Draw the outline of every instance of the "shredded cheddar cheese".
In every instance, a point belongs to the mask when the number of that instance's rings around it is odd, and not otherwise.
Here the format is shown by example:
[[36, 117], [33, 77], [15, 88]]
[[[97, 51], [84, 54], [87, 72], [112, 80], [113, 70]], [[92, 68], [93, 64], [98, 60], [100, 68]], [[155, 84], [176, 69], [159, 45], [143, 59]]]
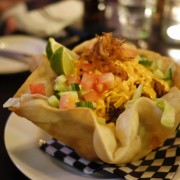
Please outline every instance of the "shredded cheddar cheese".
[[142, 64], [139, 63], [140, 59], [140, 56], [132, 51], [123, 47], [123, 42], [111, 37], [108, 33], [103, 36], [98, 38], [98, 40], [93, 49], [80, 54], [80, 57], [76, 67], [76, 73], [82, 76], [83, 72], [81, 70], [84, 64], [88, 64], [94, 67], [89, 70], [96, 74], [106, 73], [107, 72], [111, 72], [114, 74], [115, 78], [114, 88], [106, 91], [101, 94], [99, 99], [96, 102], [96, 107], [94, 111], [97, 116], [109, 120], [112, 112], [113, 117], [117, 109], [118, 110], [123, 109], [126, 103], [131, 100], [137, 89], [140, 84], [142, 88], [141, 96], [145, 96], [153, 100], [159, 96], [158, 92], [158, 88], [162, 88], [164, 90], [159, 90], [159, 92], [163, 91], [163, 93], [169, 92], [169, 87], [168, 83], [163, 80], [156, 77], [151, 70], [146, 67]]
[[114, 108], [121, 108], [127, 101], [131, 99], [134, 94], [136, 90], [138, 85], [141, 84], [142, 86], [142, 94], [149, 97], [149, 98], [154, 99], [158, 96], [154, 89], [153, 84], [153, 79], [155, 79], [161, 83], [165, 88], [165, 91], [168, 92], [169, 88], [168, 84], [165, 81], [155, 78], [153, 73], [142, 65], [138, 63], [138, 59], [136, 57], [134, 60], [122, 62], [117, 60], [115, 65], [123, 67], [124, 69], [127, 73], [129, 78], [128, 79], [123, 81], [117, 76], [115, 80], [116, 82], [115, 87], [111, 90], [103, 93], [102, 98], [97, 101], [97, 105], [95, 111], [96, 114], [100, 117], [108, 118], [106, 117], [107, 115], [106, 114], [109, 110], [111, 106], [114, 106]]

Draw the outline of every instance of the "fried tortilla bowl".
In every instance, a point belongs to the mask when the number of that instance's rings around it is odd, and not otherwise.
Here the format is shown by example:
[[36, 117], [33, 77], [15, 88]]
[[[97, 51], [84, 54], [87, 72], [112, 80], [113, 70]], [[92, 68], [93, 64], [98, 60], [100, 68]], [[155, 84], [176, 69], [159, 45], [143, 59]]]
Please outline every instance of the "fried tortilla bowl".
[[[173, 84], [168, 92], [164, 95], [161, 98], [166, 100], [175, 110], [174, 122], [173, 126], [169, 127], [162, 125], [161, 120], [165, 110], [160, 109], [149, 97], [140, 97], [131, 107], [126, 109], [122, 112], [120, 112], [114, 124], [102, 123], [98, 120], [96, 116], [90, 108], [79, 107], [65, 110], [51, 107], [47, 101], [47, 97], [53, 94], [53, 85], [55, 77], [57, 76], [51, 68], [48, 60], [46, 56], [44, 56], [43, 62], [28, 78], [15, 95], [16, 101], [9, 108], [10, 110], [32, 122], [36, 125], [75, 150], [81, 156], [89, 160], [101, 160], [108, 163], [115, 164], [121, 164], [128, 163], [141, 158], [160, 145], [175, 132], [180, 122], [180, 66], [176, 64], [168, 58], [154, 52], [146, 50], [137, 49], [133, 46], [124, 43], [122, 48], [135, 55], [142, 54], [147, 56], [149, 60], [153, 61], [159, 59], [163, 59], [163, 68], [167, 68], [172, 63], [176, 68], [173, 77]], [[38, 94], [29, 94], [29, 83], [44, 83], [46, 88], [46, 96]], [[81, 44], [74, 49], [75, 52], [79, 54], [87, 48], [93, 48], [97, 41], [97, 39], [93, 39]]]

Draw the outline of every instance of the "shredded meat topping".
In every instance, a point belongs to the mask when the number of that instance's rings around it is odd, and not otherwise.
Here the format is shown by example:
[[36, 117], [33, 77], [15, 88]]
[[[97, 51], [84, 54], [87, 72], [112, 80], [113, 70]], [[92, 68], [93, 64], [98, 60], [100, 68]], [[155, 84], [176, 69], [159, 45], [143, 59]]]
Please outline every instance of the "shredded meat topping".
[[166, 94], [167, 93], [165, 89], [165, 86], [158, 81], [154, 79], [153, 80], [154, 84], [154, 88], [157, 94], [157, 97], [160, 97]]
[[127, 72], [121, 67], [115, 65], [114, 61], [118, 60], [122, 61], [126, 61], [131, 60], [135, 57], [135, 55], [132, 50], [128, 50], [128, 49], [123, 47], [123, 45], [124, 41], [121, 41], [115, 38], [113, 38], [111, 33], [104, 33], [103, 36], [96, 36], [97, 40], [96, 44], [94, 46], [89, 52], [89, 54], [82, 54], [82, 59], [86, 59], [89, 63], [91, 63], [94, 68], [104, 73], [107, 72], [111, 72], [116, 75], [117, 75], [123, 80], [127, 80], [128, 78]]

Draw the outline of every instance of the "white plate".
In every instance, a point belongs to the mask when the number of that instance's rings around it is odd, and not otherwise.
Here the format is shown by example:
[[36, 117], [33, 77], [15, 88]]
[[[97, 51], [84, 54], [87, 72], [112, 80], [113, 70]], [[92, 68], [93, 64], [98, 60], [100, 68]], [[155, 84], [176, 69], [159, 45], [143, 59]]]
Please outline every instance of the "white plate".
[[[0, 39], [0, 49], [4, 49], [13, 50], [20, 52], [26, 53], [29, 54], [33, 54], [31, 53], [38, 54], [42, 53], [45, 51], [46, 41], [41, 39], [29, 36], [21, 35], [11, 35], [7, 36], [1, 36]], [[10, 58], [0, 56], [0, 74], [9, 74], [27, 71], [29, 68], [27, 64]]]
[[96, 174], [96, 177], [92, 176], [86, 176], [78, 171], [56, 160], [45, 153], [39, 149], [38, 144], [39, 139], [46, 139], [50, 138], [50, 136], [32, 123], [12, 113], [9, 118], [6, 125], [5, 130], [5, 145], [8, 153], [11, 159], [18, 169], [24, 173], [28, 177], [31, 179], [42, 180], [53, 180], [57, 179], [66, 180], [93, 180], [102, 179], [102, 174], [101, 177]]

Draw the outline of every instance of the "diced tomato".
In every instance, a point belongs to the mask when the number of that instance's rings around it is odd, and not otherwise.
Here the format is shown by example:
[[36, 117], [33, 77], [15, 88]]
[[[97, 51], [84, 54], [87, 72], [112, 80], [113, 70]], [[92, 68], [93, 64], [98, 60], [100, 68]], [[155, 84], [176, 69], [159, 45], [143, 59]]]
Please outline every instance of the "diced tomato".
[[[111, 89], [114, 87], [115, 79], [113, 74], [111, 73], [105, 73], [103, 74], [102, 74], [97, 77], [97, 81], [95, 89], [97, 89], [98, 92], [100, 92]], [[102, 87], [103, 84], [103, 89]]]
[[88, 90], [93, 89], [94, 84], [96, 83], [97, 75], [96, 75], [92, 73], [84, 73], [83, 75], [80, 83], [84, 89]]
[[95, 91], [99, 92], [97, 93], [102, 93], [104, 90], [104, 85], [100, 83], [98, 83], [94, 84], [94, 87], [93, 87]]
[[94, 102], [98, 100], [99, 96], [97, 92], [94, 90], [92, 89], [87, 92], [88, 93], [83, 94], [83, 96], [86, 102], [87, 101], [93, 101], [91, 102], [95, 101]]
[[46, 94], [45, 91], [45, 84], [43, 83], [39, 83], [37, 84], [30, 84], [29, 86], [31, 95], [32, 94], [38, 94], [45, 95]]
[[76, 104], [76, 99], [72, 96], [70, 94], [66, 94], [66, 95], [61, 96], [59, 104], [59, 108], [63, 109], [67, 109], [74, 108], [76, 107], [75, 102]]
[[76, 83], [80, 84], [80, 77], [77, 75], [71, 75], [67, 77], [67, 81], [68, 85], [70, 85]]

